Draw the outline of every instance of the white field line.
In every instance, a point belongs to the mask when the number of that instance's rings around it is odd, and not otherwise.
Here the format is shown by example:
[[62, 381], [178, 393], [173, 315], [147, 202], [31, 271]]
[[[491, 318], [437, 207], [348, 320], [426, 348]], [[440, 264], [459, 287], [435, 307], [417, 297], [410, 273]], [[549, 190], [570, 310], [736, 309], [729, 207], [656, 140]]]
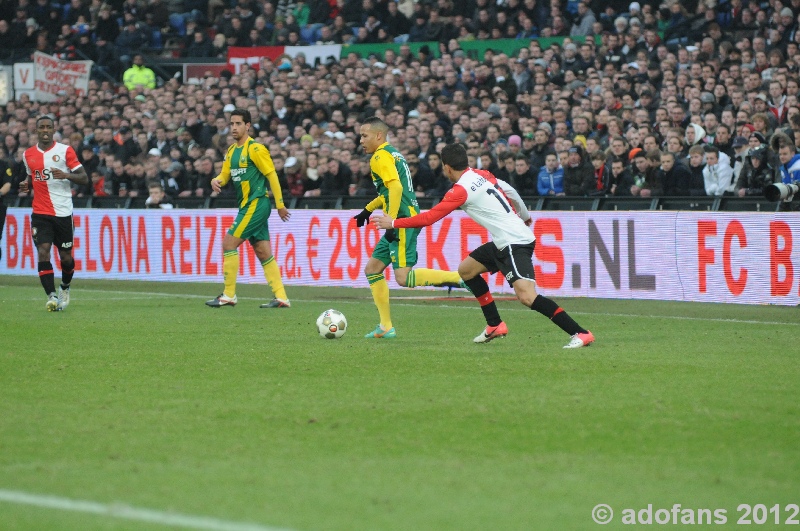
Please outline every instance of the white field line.
[[[148, 300], [154, 298], [151, 296], [143, 296], [121, 297], [93, 297], [81, 296], [79, 300], [84, 301], [91, 301], [95, 302], [102, 301], [119, 301], [124, 300], [128, 301], [133, 300]], [[0, 297], [0, 300], [4, 301], [46, 301], [46, 298], [42, 297], [31, 297], [7, 298]], [[77, 298], [73, 296], [72, 300], [76, 300]]]
[[[78, 291], [73, 292], [73, 300], [133, 300], [153, 298], [179, 298], [210, 299], [209, 295], [185, 294], [177, 294], [158, 292], [128, 291], [118, 290], [88, 289]], [[787, 326], [800, 326], [800, 322], [783, 322], [752, 320], [713, 318], [680, 316], [633, 314], [598, 312], [584, 312], [569, 310], [569, 314], [576, 315], [617, 317], [630, 318], [667, 319], [685, 321], [692, 321]], [[418, 296], [408, 297], [392, 297], [392, 306], [419, 306], [414, 304], [407, 304], [400, 302], [405, 298], [412, 300], [429, 300], [433, 301], [443, 298], [456, 298], [454, 297], [437, 295], [427, 298]], [[120, 297], [82, 298], [79, 293], [105, 293], [119, 295], [133, 295], [133, 297]], [[477, 306], [473, 308], [469, 306], [446, 304], [433, 304], [428, 306], [439, 308], [469, 310], [478, 310]], [[291, 298], [292, 302], [299, 302], [325, 304], [330, 304], [332, 300], [302, 299]], [[343, 299], [335, 301], [337, 304], [363, 304], [364, 300]], [[238, 300], [267, 301], [269, 297], [243, 297], [239, 296]], [[520, 307], [518, 308], [504, 308], [503, 312], [510, 311], [530, 312], [530, 309]], [[463, 296], [464, 301], [471, 301], [471, 297]], [[23, 300], [40, 300], [36, 298]], [[4, 298], [0, 294], [0, 299]]]
[[0, 502], [33, 506], [57, 510], [92, 514], [115, 518], [145, 522], [167, 526], [172, 526], [195, 529], [218, 531], [290, 531], [284, 528], [269, 527], [250, 523], [241, 523], [205, 517], [180, 514], [133, 507], [122, 504], [104, 504], [90, 501], [76, 500], [54, 496], [33, 494], [23, 492], [0, 489]]

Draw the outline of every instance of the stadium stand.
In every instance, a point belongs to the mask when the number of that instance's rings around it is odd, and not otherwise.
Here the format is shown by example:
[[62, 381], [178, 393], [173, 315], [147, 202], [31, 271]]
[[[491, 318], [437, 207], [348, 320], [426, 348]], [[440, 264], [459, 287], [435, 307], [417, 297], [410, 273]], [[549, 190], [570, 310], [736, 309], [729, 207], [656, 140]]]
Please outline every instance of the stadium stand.
[[[235, 201], [228, 191], [215, 198], [208, 183], [218, 170], [230, 138], [227, 131], [228, 112], [238, 105], [254, 115], [253, 136], [274, 154], [289, 208], [359, 208], [374, 195], [366, 159], [358, 146], [358, 123], [371, 115], [389, 122], [391, 143], [410, 158], [420, 208], [431, 208], [450, 187], [428, 157], [449, 142], [464, 142], [474, 167], [489, 169], [518, 188], [533, 210], [695, 210], [772, 211], [798, 208], [797, 202], [770, 203], [763, 199], [763, 184], [799, 179], [792, 167], [800, 140], [800, 24], [795, 4], [692, 1], [655, 3], [537, 2], [385, 2], [363, 0], [201, 2], [142, 1], [32, 4], [22, 0], [4, 3], [0, 15], [0, 62], [28, 66], [37, 52], [62, 60], [93, 60], [85, 88], [63, 87], [44, 103], [34, 89], [20, 87], [1, 108], [0, 157], [10, 163], [17, 184], [24, 176], [20, 153], [35, 142], [35, 117], [46, 113], [56, 117], [59, 141], [71, 144], [92, 174], [92, 185], [74, 188], [76, 208], [144, 208], [148, 182], [160, 181], [177, 208], [235, 208]], [[536, 180], [549, 153], [555, 153], [570, 195], [536, 196]], [[332, 157], [340, 161], [352, 177], [348, 196], [315, 196]], [[705, 162], [705, 153], [714, 145], [734, 171], [728, 182], [710, 183], [719, 172]], [[769, 152], [756, 169], [750, 155], [761, 145]], [[659, 156], [668, 152], [674, 154], [674, 168], [664, 168]], [[521, 155], [528, 164], [526, 172], [517, 174], [513, 166]], [[695, 145], [706, 150], [696, 165], [689, 152]], [[29, 198], [9, 197], [7, 205], [29, 206]], [[292, 157], [297, 163], [289, 176], [281, 165]], [[779, 146], [791, 146], [791, 156], [781, 161]], [[618, 160], [624, 171], [618, 176], [610, 170]]]

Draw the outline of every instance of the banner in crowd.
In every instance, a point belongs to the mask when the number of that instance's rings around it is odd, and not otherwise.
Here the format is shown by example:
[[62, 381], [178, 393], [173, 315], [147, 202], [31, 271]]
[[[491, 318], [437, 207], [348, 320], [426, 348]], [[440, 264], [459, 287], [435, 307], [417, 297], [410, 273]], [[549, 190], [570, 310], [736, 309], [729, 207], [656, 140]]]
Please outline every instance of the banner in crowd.
[[80, 95], [85, 95], [88, 90], [88, 85], [93, 61], [67, 61], [36, 51], [34, 55], [34, 84], [36, 101], [44, 102], [55, 101], [58, 97], [58, 93], [62, 91], [73, 90]]
[[[535, 212], [532, 229], [537, 238], [534, 263], [538, 287], [545, 295], [791, 305], [800, 305], [800, 225], [795, 214], [772, 213], [616, 212], [552, 212]], [[75, 239], [73, 246], [78, 278], [222, 282], [221, 240], [236, 215], [236, 210], [145, 210], [137, 211], [80, 209], [74, 212]], [[287, 285], [368, 287], [362, 271], [381, 234], [372, 226], [356, 227], [352, 211], [330, 210], [294, 210], [290, 223], [280, 223], [275, 212], [271, 218], [272, 247]], [[424, 229], [418, 239], [418, 267], [455, 270], [465, 255], [489, 239], [487, 231], [458, 210], [434, 226]], [[10, 208], [6, 221], [0, 274], [37, 275], [36, 251], [31, 241], [30, 209]], [[240, 282], [264, 283], [263, 271], [249, 244], [240, 247]], [[500, 274], [487, 277], [493, 291], [507, 293], [512, 291]], [[391, 269], [387, 269], [387, 277], [392, 282]], [[54, 252], [54, 264], [60, 268]]]
[[316, 46], [273, 46], [251, 47], [228, 47], [228, 66], [234, 74], [239, 74], [242, 64], [247, 64], [258, 71], [261, 60], [266, 57], [274, 60], [283, 55], [287, 55], [293, 58], [302, 53], [305, 57], [306, 63], [313, 66], [317, 61], [324, 63], [330, 58], [339, 61], [342, 45], [318, 45]]
[[[376, 44], [328, 45], [294, 46], [233, 47], [228, 48], [227, 63], [184, 64], [184, 79], [200, 78], [206, 70], [217, 76], [224, 67], [238, 74], [243, 64], [247, 64], [257, 70], [261, 60], [265, 57], [275, 60], [282, 55], [287, 55], [293, 58], [302, 53], [306, 56], [306, 64], [313, 65], [318, 61], [324, 63], [330, 59], [339, 60], [354, 52], [365, 59], [374, 52], [382, 59], [386, 50], [393, 50], [398, 53], [402, 44], [390, 43], [379, 43]], [[531, 40], [519, 39], [499, 39], [483, 41], [461, 41], [460, 46], [469, 56], [481, 61], [487, 49], [513, 56], [522, 48], [527, 47]], [[417, 54], [422, 47], [427, 47], [433, 57], [440, 57], [439, 42], [414, 42], [407, 43], [412, 53]], [[565, 37], [537, 38], [543, 49], [554, 43], [562, 46]], [[572, 37], [574, 42], [583, 42], [584, 37]]]
[[[519, 49], [528, 47], [532, 39], [501, 39], [477, 40], [469, 41], [460, 41], [459, 46], [469, 56], [474, 59], [483, 60], [484, 53], [489, 49], [497, 53], [504, 53], [510, 57], [515, 56]], [[341, 51], [341, 57], [345, 58], [349, 53], [354, 52], [365, 58], [371, 53], [375, 53], [382, 58], [385, 51], [390, 49], [398, 53], [402, 44], [392, 43], [374, 43], [372, 44], [357, 44], [343, 45]], [[406, 43], [413, 54], [417, 54], [423, 46], [427, 47], [432, 56], [437, 57], [441, 55], [438, 42], [410, 42]], [[547, 49], [552, 43], [562, 46], [566, 37], [544, 37], [536, 39], [542, 49]], [[576, 37], [570, 37], [571, 41], [580, 43], [584, 42], [585, 37], [580, 36]], [[596, 36], [596, 42], [600, 45], [600, 36]]]

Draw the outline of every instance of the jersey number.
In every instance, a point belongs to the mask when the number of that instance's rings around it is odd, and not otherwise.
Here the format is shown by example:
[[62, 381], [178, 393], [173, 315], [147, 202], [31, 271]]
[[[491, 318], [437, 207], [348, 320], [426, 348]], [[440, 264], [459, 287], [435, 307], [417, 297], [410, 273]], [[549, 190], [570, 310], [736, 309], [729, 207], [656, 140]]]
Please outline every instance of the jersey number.
[[505, 210], [510, 214], [511, 210], [509, 206], [500, 194], [493, 188], [487, 188], [486, 193], [493, 196], [497, 198], [497, 199]]
[[403, 158], [402, 163], [405, 173], [405, 175], [408, 176], [408, 191], [412, 193], [414, 192], [412, 180], [409, 167], [408, 166], [405, 160]]

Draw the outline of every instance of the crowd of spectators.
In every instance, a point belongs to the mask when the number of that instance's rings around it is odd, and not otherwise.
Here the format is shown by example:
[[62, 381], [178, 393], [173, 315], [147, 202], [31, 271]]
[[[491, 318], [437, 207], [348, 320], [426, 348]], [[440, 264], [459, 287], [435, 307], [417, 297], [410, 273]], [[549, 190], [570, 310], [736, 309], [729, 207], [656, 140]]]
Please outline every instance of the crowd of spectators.
[[[371, 0], [198, 1], [168, 4], [163, 0], [55, 4], [18, 0], [14, 10], [0, 11], [0, 47], [31, 47], [69, 59], [90, 56], [119, 82], [97, 76], [84, 96], [69, 90], [55, 103], [36, 103], [24, 96], [2, 109], [0, 154], [21, 178], [21, 152], [35, 142], [35, 118], [46, 113], [55, 117], [58, 138], [74, 147], [92, 179], [90, 185], [74, 189], [75, 195], [147, 196], [151, 184], [159, 184], [168, 197], [212, 196], [209, 181], [219, 172], [226, 147], [233, 142], [228, 130], [229, 113], [239, 106], [253, 115], [253, 137], [269, 148], [286, 194], [291, 196], [374, 195], [368, 160], [359, 149], [358, 126], [368, 116], [378, 116], [391, 126], [390, 140], [406, 157], [418, 197], [440, 198], [449, 188], [438, 153], [447, 142], [464, 142], [473, 167], [488, 169], [517, 188], [522, 196], [762, 196], [766, 184], [800, 178], [799, 28], [800, 0], [745, 0], [627, 4], [553, 0], [399, 2]], [[353, 51], [338, 61], [310, 65], [303, 54], [262, 59], [256, 69], [244, 65], [239, 73], [208, 74], [196, 84], [172, 78], [157, 80], [136, 50], [162, 40], [165, 33], [185, 39], [183, 51], [191, 57], [224, 57], [227, 46], [342, 43], [395, 43], [397, 47], [363, 57]], [[464, 52], [462, 42], [512, 37], [522, 41], [513, 55], [490, 47], [478, 57]], [[121, 58], [134, 62], [128, 71], [112, 65]], [[426, 44], [413, 53], [409, 42], [434, 42], [435, 51]]]

